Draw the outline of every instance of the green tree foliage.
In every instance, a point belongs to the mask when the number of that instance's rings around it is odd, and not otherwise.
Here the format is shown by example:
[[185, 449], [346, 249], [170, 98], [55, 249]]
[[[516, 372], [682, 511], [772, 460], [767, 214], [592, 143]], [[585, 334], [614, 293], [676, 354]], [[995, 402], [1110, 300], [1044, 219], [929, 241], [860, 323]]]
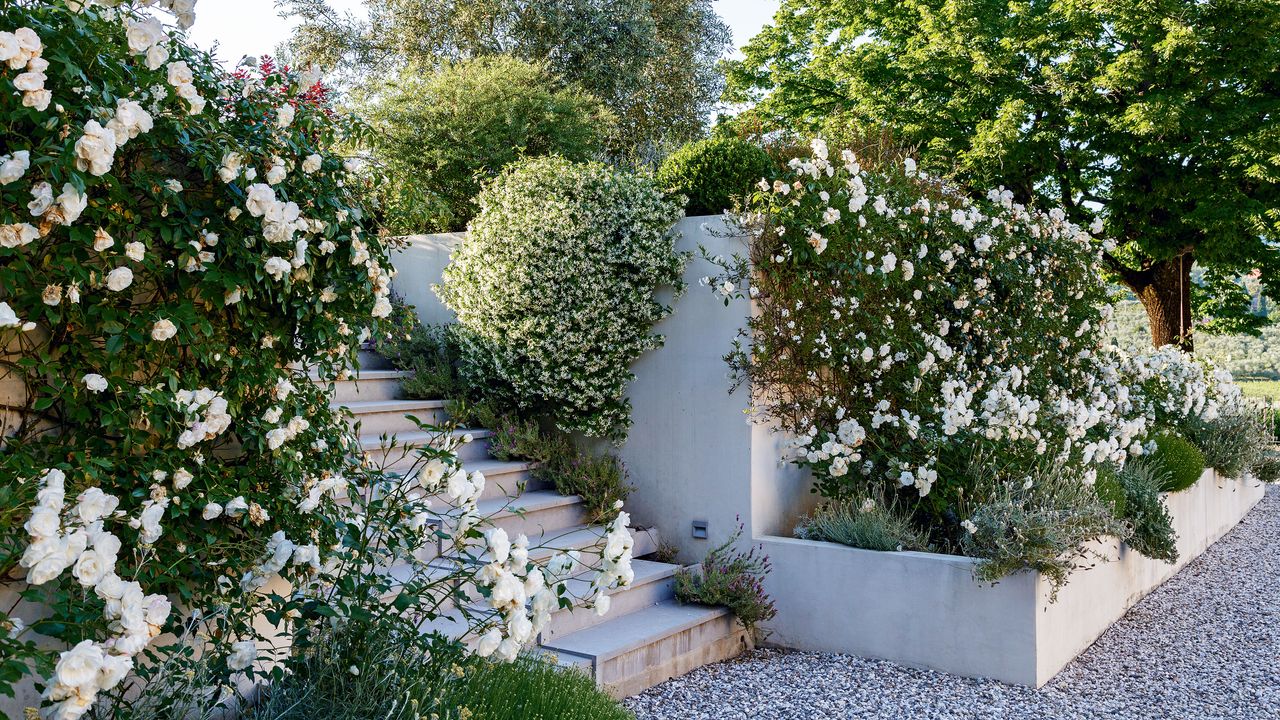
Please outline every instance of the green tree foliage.
[[454, 60], [504, 54], [543, 64], [566, 83], [573, 83], [604, 100], [619, 119], [610, 147], [615, 155], [631, 161], [652, 161], [665, 149], [699, 136], [711, 106], [719, 97], [723, 82], [715, 64], [731, 41], [729, 30], [712, 9], [712, 0], [551, 0], [533, 3], [516, 0], [366, 0], [367, 20], [333, 10], [324, 0], [276, 0], [283, 12], [302, 20], [290, 45], [296, 60], [340, 69], [354, 88], [368, 78], [407, 66], [432, 67]]
[[[1156, 345], [1179, 341], [1188, 348], [1195, 315], [1192, 295], [1230, 290], [1218, 282], [1195, 287], [1188, 276], [1193, 262], [1229, 277], [1260, 268], [1266, 286], [1280, 266], [1280, 256], [1267, 241], [1280, 227], [1280, 139], [1272, 121], [1280, 107], [1280, 4], [1255, 0], [1014, 0], [785, 0], [772, 23], [746, 46], [744, 59], [729, 64], [727, 100], [757, 102], [753, 112], [769, 126], [821, 131], [834, 123], [893, 127], [907, 143], [917, 145], [926, 166], [981, 187], [1005, 185], [1023, 202], [1038, 200], [1064, 206], [1075, 223], [1088, 224], [1097, 216], [1119, 246], [1107, 256], [1109, 269], [1144, 302]], [[1241, 316], [1249, 307], [1238, 295], [1195, 307]]]
[[408, 67], [375, 90], [364, 104], [362, 113], [376, 130], [369, 138], [374, 154], [385, 166], [393, 181], [385, 185], [388, 224], [395, 233], [461, 230], [475, 213], [474, 199], [484, 181], [495, 176], [504, 166], [521, 157], [555, 155], [578, 161], [592, 160], [604, 150], [606, 137], [615, 119], [598, 99], [573, 86], [562, 86], [544, 67], [507, 56], [491, 56], [445, 64], [435, 71]]

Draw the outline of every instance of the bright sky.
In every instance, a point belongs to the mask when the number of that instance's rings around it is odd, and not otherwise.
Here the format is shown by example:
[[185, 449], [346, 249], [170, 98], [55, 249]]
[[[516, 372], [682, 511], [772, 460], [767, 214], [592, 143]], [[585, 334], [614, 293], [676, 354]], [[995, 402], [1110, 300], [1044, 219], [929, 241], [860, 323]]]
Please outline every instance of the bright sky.
[[[272, 0], [205, 0], [197, 4], [197, 21], [191, 32], [198, 47], [209, 49], [218, 44], [217, 56], [226, 64], [233, 65], [243, 56], [274, 52], [277, 45], [289, 36], [292, 24], [278, 16]], [[770, 18], [779, 5], [779, 0], [714, 0], [715, 8], [730, 26], [734, 34], [735, 45], [740, 47], [759, 31]], [[332, 7], [359, 12], [363, 6], [362, 0], [329, 0]]]

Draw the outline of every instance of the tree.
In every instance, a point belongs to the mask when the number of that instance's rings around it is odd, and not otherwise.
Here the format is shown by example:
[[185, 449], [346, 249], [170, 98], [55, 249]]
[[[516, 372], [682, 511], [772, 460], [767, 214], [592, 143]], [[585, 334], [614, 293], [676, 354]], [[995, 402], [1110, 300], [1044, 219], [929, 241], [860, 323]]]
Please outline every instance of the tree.
[[374, 129], [368, 141], [376, 158], [384, 165], [392, 182], [385, 184], [387, 223], [393, 232], [451, 231], [463, 228], [475, 212], [473, 201], [484, 181], [497, 175], [504, 166], [522, 157], [556, 155], [579, 161], [595, 159], [604, 149], [605, 139], [616, 121], [600, 100], [572, 86], [562, 88], [543, 67], [507, 56], [492, 56], [446, 64], [436, 71], [421, 72], [411, 66], [376, 88], [360, 113]]
[[[1176, 343], [1191, 349], [1196, 307], [1231, 316], [1217, 328], [1256, 330], [1262, 318], [1248, 318], [1248, 295], [1230, 280], [1257, 268], [1268, 290], [1280, 267], [1280, 254], [1272, 243], [1280, 224], [1280, 134], [1274, 127], [1280, 104], [1280, 3], [1263, 0], [970, 0], [785, 0], [772, 23], [746, 46], [744, 59], [729, 64], [727, 100], [758, 102], [751, 112], [772, 125], [816, 131], [844, 122], [860, 128], [888, 126], [917, 148], [925, 166], [978, 187], [1004, 184], [1021, 200], [1060, 204], [1077, 224], [1099, 220], [1118, 247], [1106, 254], [1107, 267], [1140, 298], [1148, 313], [1154, 344]], [[1194, 285], [1190, 273], [1196, 263], [1211, 281]]]
[[710, 0], [476, 0], [366, 0], [368, 19], [335, 11], [323, 0], [276, 0], [283, 13], [302, 20], [289, 46], [295, 61], [339, 69], [354, 89], [368, 78], [409, 66], [426, 69], [461, 59], [504, 54], [543, 64], [556, 76], [604, 100], [619, 120], [610, 143], [610, 152], [624, 160], [654, 163], [664, 150], [699, 136], [713, 103], [717, 101], [724, 82], [715, 64], [731, 40], [728, 29], [712, 9]]

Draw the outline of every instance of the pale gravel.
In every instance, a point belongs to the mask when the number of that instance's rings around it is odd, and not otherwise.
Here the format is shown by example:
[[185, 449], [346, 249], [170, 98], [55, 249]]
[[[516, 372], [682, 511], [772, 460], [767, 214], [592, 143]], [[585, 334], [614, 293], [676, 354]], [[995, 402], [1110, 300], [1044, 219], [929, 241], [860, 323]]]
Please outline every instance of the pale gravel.
[[889, 662], [835, 655], [763, 649], [737, 660], [704, 667], [651, 689], [625, 702], [639, 720], [798, 720], [883, 718], [887, 720], [1000, 718], [1110, 720], [1263, 720], [1280, 718], [1280, 488], [1273, 487], [1238, 527], [1137, 605], [1048, 684], [1039, 690], [909, 668]]

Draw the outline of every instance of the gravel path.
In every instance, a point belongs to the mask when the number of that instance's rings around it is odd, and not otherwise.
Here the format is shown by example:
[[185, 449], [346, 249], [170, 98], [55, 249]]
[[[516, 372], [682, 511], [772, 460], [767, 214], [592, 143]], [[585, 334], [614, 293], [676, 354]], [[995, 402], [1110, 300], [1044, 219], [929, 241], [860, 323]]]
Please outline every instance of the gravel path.
[[1280, 718], [1280, 488], [1274, 486], [1239, 526], [1140, 603], [1040, 691], [910, 668], [891, 663], [839, 655], [761, 650], [739, 659], [699, 669], [627, 700], [639, 720], [795, 720], [883, 718], [887, 720], [996, 718], [1043, 719], [1259, 720]]

